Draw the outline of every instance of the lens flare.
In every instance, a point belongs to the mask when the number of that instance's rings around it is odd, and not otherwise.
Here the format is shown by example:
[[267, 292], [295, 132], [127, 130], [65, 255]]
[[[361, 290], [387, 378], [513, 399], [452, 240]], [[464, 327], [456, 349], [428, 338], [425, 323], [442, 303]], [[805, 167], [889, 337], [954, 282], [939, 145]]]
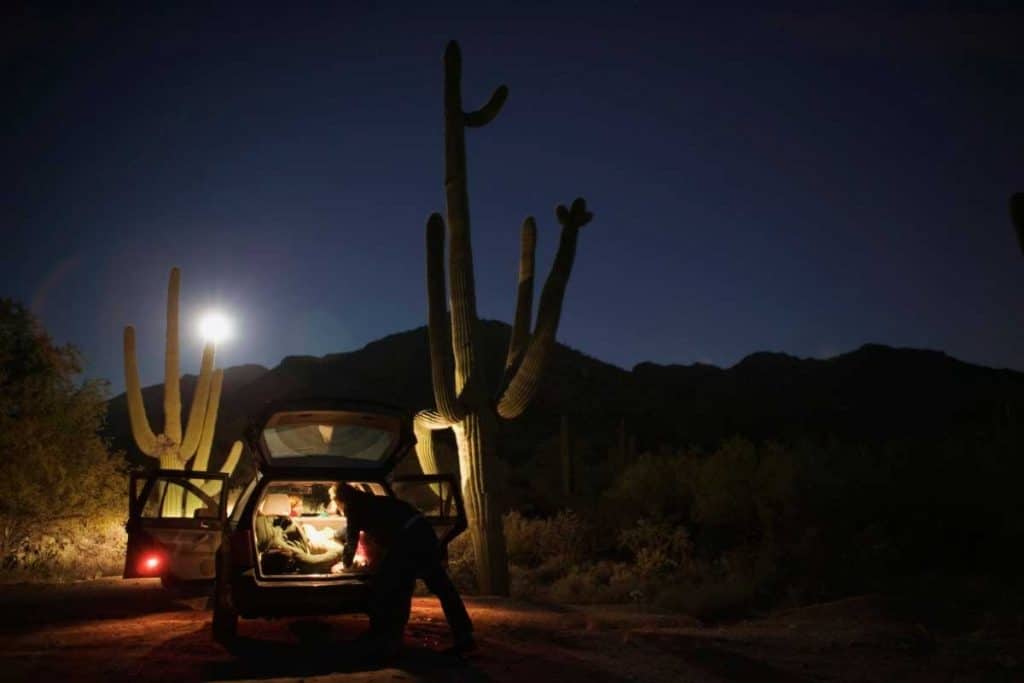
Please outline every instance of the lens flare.
[[223, 314], [214, 310], [203, 315], [199, 321], [199, 333], [205, 341], [218, 344], [230, 338], [232, 331], [231, 321]]

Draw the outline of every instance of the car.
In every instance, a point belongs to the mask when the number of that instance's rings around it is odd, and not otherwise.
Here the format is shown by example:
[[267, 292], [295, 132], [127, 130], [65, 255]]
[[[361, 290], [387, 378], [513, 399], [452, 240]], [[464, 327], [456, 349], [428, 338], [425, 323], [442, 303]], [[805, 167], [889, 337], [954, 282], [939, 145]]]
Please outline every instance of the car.
[[443, 549], [467, 527], [461, 495], [453, 473], [396, 475], [393, 470], [415, 447], [411, 416], [396, 408], [362, 401], [304, 400], [274, 404], [246, 430], [246, 440], [257, 461], [257, 473], [229, 506], [226, 474], [163, 470], [132, 476], [125, 577], [213, 578], [214, 584], [213, 635], [225, 645], [234, 641], [240, 618], [282, 617], [367, 612], [370, 581], [385, 550], [376, 546], [373, 539], [360, 535], [353, 566], [344, 569], [339, 562], [346, 537], [346, 520], [332, 504], [331, 487], [342, 481], [374, 495], [399, 497], [416, 507], [431, 524]]

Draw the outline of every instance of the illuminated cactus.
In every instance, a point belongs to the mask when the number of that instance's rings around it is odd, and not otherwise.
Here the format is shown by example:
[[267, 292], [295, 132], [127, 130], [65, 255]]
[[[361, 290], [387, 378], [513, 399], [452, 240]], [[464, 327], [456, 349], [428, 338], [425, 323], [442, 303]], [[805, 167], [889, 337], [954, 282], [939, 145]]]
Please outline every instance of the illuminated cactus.
[[[204, 346], [201, 364], [187, 423], [183, 434], [181, 420], [182, 415], [179, 376], [179, 350], [178, 317], [180, 282], [180, 270], [172, 267], [169, 278], [166, 320], [164, 395], [164, 433], [154, 434], [146, 415], [141, 390], [135, 346], [135, 329], [128, 325], [124, 332], [124, 357], [127, 403], [133, 437], [141, 452], [157, 460], [161, 469], [182, 470], [193, 456], [197, 456], [192, 468], [196, 471], [207, 471], [223, 378], [223, 370], [213, 370], [215, 350], [214, 344], [208, 343]], [[199, 504], [198, 500], [184, 504], [180, 487], [169, 487], [164, 496], [163, 509], [165, 514], [175, 516], [190, 514]], [[236, 441], [221, 471], [230, 475], [237, 463], [241, 448], [241, 443]]]
[[447, 278], [451, 288], [450, 300], [446, 297], [445, 248], [445, 219], [435, 212], [427, 222], [428, 330], [436, 411], [421, 411], [416, 418], [419, 459], [425, 472], [436, 472], [436, 464], [430, 432], [451, 427], [456, 435], [463, 491], [480, 589], [485, 594], [509, 594], [507, 558], [500, 506], [501, 483], [494, 480], [499, 418], [510, 419], [520, 416], [535, 395], [544, 366], [554, 346], [564, 293], [574, 260], [579, 229], [592, 219], [583, 199], [576, 199], [568, 209], [560, 205], [555, 212], [562, 227], [558, 251], [540, 299], [536, 323], [531, 333], [536, 225], [531, 216], [522, 225], [517, 303], [502, 383], [497, 392], [487, 384], [481, 363], [480, 334], [476, 306], [470, 228], [464, 129], [483, 127], [497, 116], [507, 96], [507, 87], [499, 86], [482, 109], [466, 113], [461, 106], [461, 55], [457, 43], [450, 42], [445, 53], [445, 188], [449, 245]]

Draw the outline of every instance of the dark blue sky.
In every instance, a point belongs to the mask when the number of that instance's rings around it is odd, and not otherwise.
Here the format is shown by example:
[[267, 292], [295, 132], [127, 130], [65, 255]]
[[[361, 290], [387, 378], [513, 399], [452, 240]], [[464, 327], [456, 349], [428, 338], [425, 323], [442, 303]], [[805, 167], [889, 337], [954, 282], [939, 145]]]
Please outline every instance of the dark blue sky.
[[5, 18], [2, 45], [8, 107], [4, 114], [0, 294], [28, 302], [53, 336], [83, 349], [89, 375], [109, 378], [121, 390], [121, 328], [137, 325], [144, 383], [161, 380], [164, 293], [169, 267], [183, 267], [184, 369], [195, 369], [199, 353], [192, 322], [198, 309], [215, 304], [237, 317], [240, 337], [222, 349], [221, 364], [276, 364], [284, 355], [338, 352], [425, 322], [424, 221], [442, 206], [441, 54], [449, 37], [462, 43], [466, 100], [481, 104], [498, 83], [510, 86], [509, 102], [493, 125], [468, 132], [471, 207], [481, 315], [509, 321], [513, 312], [519, 224], [527, 213], [539, 217], [539, 271], [545, 275], [558, 238], [553, 206], [583, 194], [597, 216], [582, 236], [559, 337], [566, 343], [626, 368], [639, 361], [733, 363], [752, 351], [769, 349], [805, 356], [832, 355], [868, 342], [935, 348], [974, 362], [1024, 369], [1024, 265], [1007, 218], [1007, 196], [1024, 184], [1024, 10], [939, 4], [853, 10], [823, 3], [770, 9], [764, 4], [707, 11], [675, 4], [604, 2], [578, 5], [385, 3], [349, 3], [295, 11], [239, 5], [138, 15], [131, 10], [90, 14], [24, 10]]

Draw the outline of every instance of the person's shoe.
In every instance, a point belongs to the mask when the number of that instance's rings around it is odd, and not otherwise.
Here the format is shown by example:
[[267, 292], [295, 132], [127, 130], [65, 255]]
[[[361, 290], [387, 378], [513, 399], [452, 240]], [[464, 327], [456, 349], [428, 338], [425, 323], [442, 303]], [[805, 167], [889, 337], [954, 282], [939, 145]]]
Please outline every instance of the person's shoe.
[[476, 649], [476, 643], [471, 633], [455, 636], [453, 645], [442, 651], [443, 654], [453, 656], [461, 656]]

